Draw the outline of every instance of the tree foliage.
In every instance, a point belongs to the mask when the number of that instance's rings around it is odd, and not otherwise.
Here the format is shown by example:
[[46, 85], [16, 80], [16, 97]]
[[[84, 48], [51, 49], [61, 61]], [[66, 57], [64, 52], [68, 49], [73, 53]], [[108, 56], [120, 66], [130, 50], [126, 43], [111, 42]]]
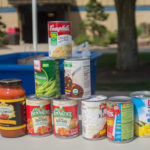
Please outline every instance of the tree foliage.
[[107, 30], [105, 26], [100, 24], [100, 21], [104, 21], [108, 18], [108, 14], [104, 12], [104, 8], [101, 3], [96, 0], [89, 0], [88, 5], [87, 3], [86, 8], [87, 16], [86, 14], [87, 19], [80, 24], [80, 29], [85, 30], [89, 30], [93, 36], [104, 36], [104, 34], [105, 34]]
[[0, 15], [0, 45], [2, 45], [4, 40], [4, 38], [6, 34], [7, 33], [3, 30], [7, 27], [6, 26], [2, 21], [2, 17]]

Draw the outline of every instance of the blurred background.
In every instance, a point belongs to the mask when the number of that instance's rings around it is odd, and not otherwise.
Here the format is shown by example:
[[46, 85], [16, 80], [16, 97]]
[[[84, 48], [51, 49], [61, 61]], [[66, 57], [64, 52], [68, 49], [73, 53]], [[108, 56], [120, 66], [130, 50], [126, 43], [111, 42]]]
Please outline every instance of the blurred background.
[[[120, 92], [125, 95], [130, 91], [141, 90], [150, 90], [150, 17], [150, 0], [128, 0], [123, 1], [115, 0], [37, 0], [37, 6], [38, 14], [37, 12], [38, 34], [38, 51], [48, 51], [48, 39], [47, 32], [48, 34], [47, 21], [66, 20], [72, 21], [72, 27], [73, 47], [74, 47], [88, 40], [90, 49], [91, 50], [101, 51], [102, 55], [98, 60], [97, 65], [97, 75], [96, 90], [102, 93], [109, 92]], [[0, 54], [4, 54], [18, 52], [33, 51], [32, 38], [32, 0], [0, 0]]]

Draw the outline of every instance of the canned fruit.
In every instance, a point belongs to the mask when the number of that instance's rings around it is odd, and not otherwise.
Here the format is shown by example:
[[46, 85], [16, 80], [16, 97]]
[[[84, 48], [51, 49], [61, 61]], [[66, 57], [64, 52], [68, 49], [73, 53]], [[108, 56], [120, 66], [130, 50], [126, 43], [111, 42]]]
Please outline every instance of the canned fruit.
[[135, 125], [135, 135], [138, 136], [150, 136], [150, 92], [148, 91], [137, 91], [139, 92], [135, 92], [131, 93], [131, 97], [133, 98], [134, 107], [134, 111]]
[[104, 100], [107, 98], [102, 96], [103, 100], [99, 100], [100, 96], [94, 96], [91, 98], [87, 99], [81, 102], [82, 106], [81, 104], [82, 116], [82, 134], [84, 138], [93, 140], [98, 139], [100, 139], [106, 137], [107, 126], [106, 123], [106, 104]]
[[[74, 136], [79, 134], [79, 128], [78, 119], [77, 102], [75, 99], [74, 101], [76, 101], [71, 103], [72, 99], [71, 101], [69, 100], [70, 101], [65, 101], [66, 104], [64, 106], [62, 101], [62, 104], [61, 101], [55, 101], [54, 99], [53, 104], [53, 118], [54, 134], [57, 136], [67, 137]], [[69, 105], [66, 105], [67, 104]]]
[[62, 22], [64, 21], [60, 21], [58, 22], [48, 22], [48, 33], [49, 49], [49, 55], [52, 57], [59, 57], [63, 58], [70, 57], [72, 53], [72, 43], [71, 26], [71, 22], [66, 22], [68, 21]]
[[90, 71], [90, 60], [88, 59], [68, 59], [64, 61], [65, 73], [65, 93], [66, 97], [71, 98], [79, 98], [83, 99], [88, 98], [91, 96], [91, 88]]
[[43, 60], [36, 60], [34, 61], [35, 79], [35, 88], [36, 96], [42, 98], [57, 97], [55, 98], [60, 97], [60, 77], [59, 64], [59, 60], [41, 59]]
[[107, 104], [107, 137], [112, 140], [115, 141], [122, 142], [127, 141], [133, 138], [134, 123], [133, 118], [133, 104], [132, 102], [126, 103], [120, 103], [115, 102], [115, 103], [108, 101]]
[[39, 101], [39, 105], [35, 100], [27, 100], [27, 104], [26, 108], [27, 114], [27, 123], [28, 133], [34, 135], [44, 135], [49, 134], [52, 130], [51, 116], [50, 109], [50, 100], [36, 100]]

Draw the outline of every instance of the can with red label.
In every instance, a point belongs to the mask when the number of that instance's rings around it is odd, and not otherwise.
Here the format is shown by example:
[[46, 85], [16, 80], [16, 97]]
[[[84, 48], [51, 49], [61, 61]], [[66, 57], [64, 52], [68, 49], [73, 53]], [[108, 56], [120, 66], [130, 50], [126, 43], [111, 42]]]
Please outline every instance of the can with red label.
[[71, 26], [71, 22], [69, 21], [50, 21], [52, 22], [48, 22], [48, 34], [49, 50], [49, 56], [51, 57], [66, 58], [71, 56], [72, 52], [72, 43]]
[[134, 138], [134, 116], [133, 105], [132, 98], [125, 96], [113, 96], [115, 97], [110, 97], [107, 101], [107, 137], [112, 141], [120, 143], [124, 143], [132, 141]]
[[26, 102], [27, 121], [27, 128], [28, 134], [33, 135], [49, 135], [51, 133], [52, 129], [51, 114], [51, 110], [50, 99], [38, 99], [34, 95], [27, 97]]
[[78, 101], [76, 100], [70, 100], [63, 98], [59, 99], [57, 99], [53, 100], [53, 125], [54, 135], [58, 137], [65, 137], [67, 138], [71, 137], [75, 137], [79, 135], [79, 130], [78, 113]]

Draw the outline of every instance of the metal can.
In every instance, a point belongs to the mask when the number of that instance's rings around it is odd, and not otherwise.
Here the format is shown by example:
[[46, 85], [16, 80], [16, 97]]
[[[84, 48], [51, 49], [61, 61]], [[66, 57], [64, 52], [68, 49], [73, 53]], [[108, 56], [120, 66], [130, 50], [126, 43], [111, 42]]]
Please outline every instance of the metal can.
[[48, 22], [48, 34], [49, 50], [49, 56], [52, 57], [66, 58], [71, 56], [72, 52], [72, 41], [71, 26], [71, 22], [69, 21], [50, 21], [52, 22]]
[[136, 136], [145, 137], [150, 137], [150, 91], [135, 91], [137, 92], [133, 92], [129, 95], [133, 98], [134, 107], [134, 111], [135, 125], [135, 134]]
[[132, 98], [125, 96], [117, 96], [113, 97], [110, 97], [107, 101], [107, 137], [111, 140], [115, 142], [125, 143], [130, 141], [133, 140], [134, 136], [134, 123], [133, 102]]
[[106, 117], [106, 111], [107, 113], [106, 105], [106, 101], [107, 97], [102, 95], [95, 95], [88, 99], [84, 100], [81, 102], [82, 118], [82, 136], [87, 139], [94, 140], [102, 139], [106, 137], [107, 132]]
[[53, 97], [57, 98], [60, 97], [61, 93], [60, 84], [60, 67], [59, 60], [57, 59], [45, 57], [44, 57], [36, 60], [34, 60], [34, 66], [35, 84], [35, 92], [37, 97], [42, 98], [48, 98]]
[[64, 61], [65, 79], [65, 95], [67, 98], [76, 99], [85, 99], [90, 97], [91, 95], [91, 83], [90, 66], [90, 59], [88, 58], [69, 58], [71, 59], [67, 59]]
[[64, 137], [68, 138], [70, 137], [74, 137], [78, 136], [79, 132], [78, 112], [78, 104], [77, 100], [70, 100], [63, 98], [59, 99], [57, 99], [53, 100], [53, 125], [54, 135], [58, 137]]
[[51, 105], [50, 99], [39, 99], [34, 96], [36, 95], [32, 95], [32, 96], [27, 97], [26, 101], [26, 105], [27, 121], [27, 128], [28, 134], [33, 135], [49, 135], [51, 133], [52, 129], [51, 112]]

